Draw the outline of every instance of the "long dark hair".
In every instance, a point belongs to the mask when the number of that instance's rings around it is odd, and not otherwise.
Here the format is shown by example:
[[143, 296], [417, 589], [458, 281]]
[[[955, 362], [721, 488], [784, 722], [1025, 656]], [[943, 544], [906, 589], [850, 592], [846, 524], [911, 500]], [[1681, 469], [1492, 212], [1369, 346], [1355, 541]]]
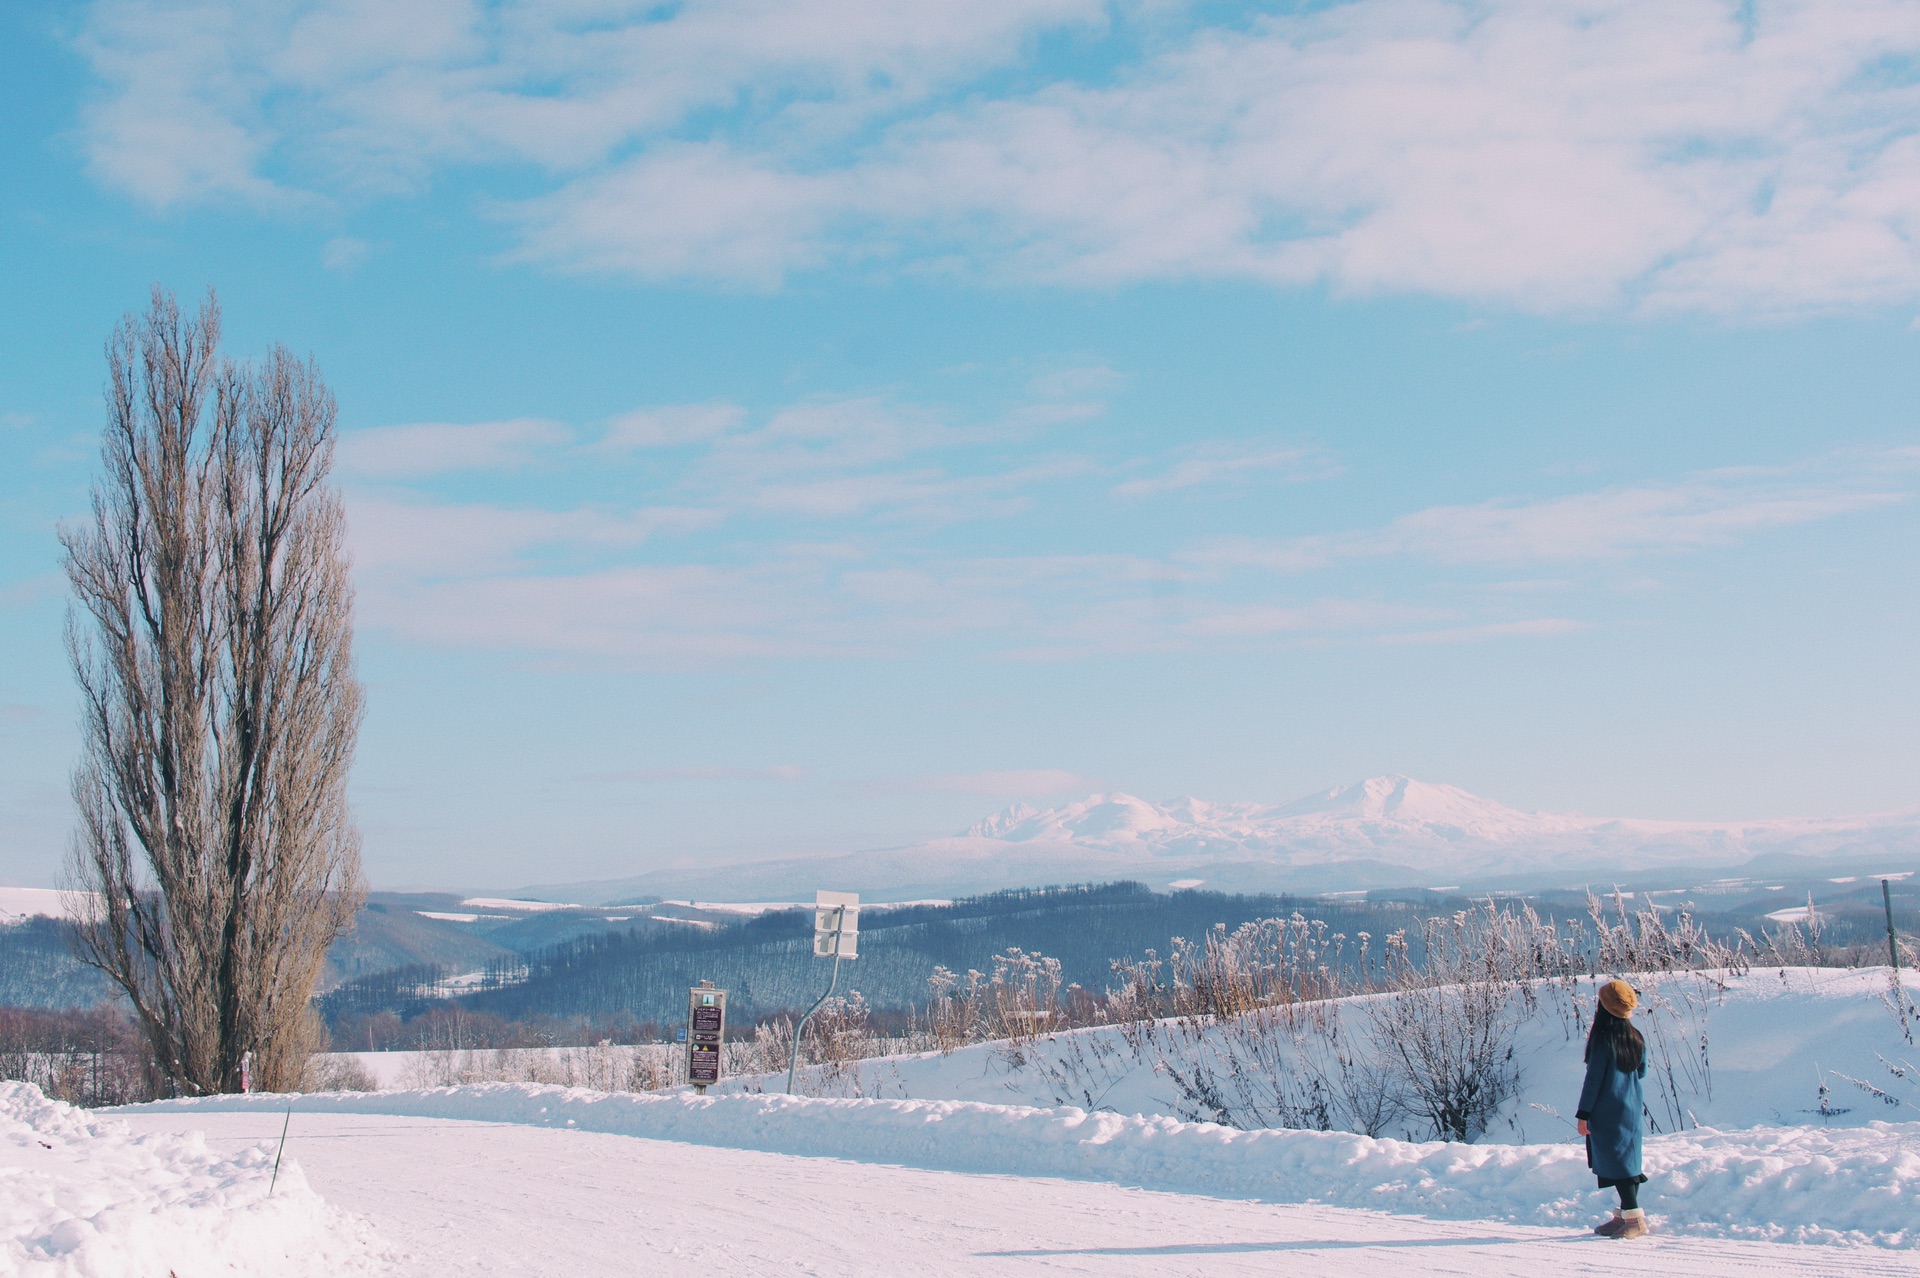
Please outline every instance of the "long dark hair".
[[1596, 1007], [1586, 1049], [1587, 1054], [1590, 1058], [1597, 1044], [1603, 1043], [1610, 1049], [1614, 1064], [1624, 1073], [1637, 1073], [1644, 1063], [1644, 1038], [1630, 1020], [1615, 1016], [1602, 1007]]

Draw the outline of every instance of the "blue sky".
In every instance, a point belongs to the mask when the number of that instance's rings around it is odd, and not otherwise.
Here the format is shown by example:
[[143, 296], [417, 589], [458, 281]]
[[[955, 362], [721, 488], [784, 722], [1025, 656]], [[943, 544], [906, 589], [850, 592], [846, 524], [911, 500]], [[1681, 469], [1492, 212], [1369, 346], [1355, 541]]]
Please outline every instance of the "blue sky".
[[100, 422], [101, 342], [152, 285], [221, 295], [231, 355], [281, 342], [316, 357], [338, 396], [370, 710], [354, 784], [375, 884], [484, 887], [894, 843], [949, 832], [998, 807], [1109, 790], [1271, 802], [1385, 770], [1453, 783], [1523, 807], [1699, 819], [1834, 814], [1920, 805], [1916, 489], [1920, 487], [1920, 12], [1899, 3], [1356, 3], [1270, 6], [1069, 0], [631, 4], [608, 1], [19, 2], [0, 24], [0, 882], [53, 882], [69, 824], [64, 780], [76, 749], [54, 526], [84, 510]]

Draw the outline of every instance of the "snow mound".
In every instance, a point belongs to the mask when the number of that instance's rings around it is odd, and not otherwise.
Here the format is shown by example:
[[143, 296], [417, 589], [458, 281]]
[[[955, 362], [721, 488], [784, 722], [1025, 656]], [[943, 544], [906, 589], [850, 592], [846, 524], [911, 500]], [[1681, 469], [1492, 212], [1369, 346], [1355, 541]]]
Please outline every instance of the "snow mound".
[[[568, 1128], [696, 1144], [911, 1166], [931, 1170], [1098, 1180], [1156, 1190], [1385, 1211], [1433, 1217], [1583, 1227], [1603, 1204], [1578, 1144], [1482, 1145], [1378, 1139], [1344, 1133], [1288, 1130], [1245, 1131], [1173, 1118], [954, 1101], [796, 1098], [782, 1095], [611, 1094], [522, 1084], [492, 1084], [414, 1092], [307, 1096], [294, 1100], [300, 1111], [399, 1115]], [[1667, 1232], [1757, 1240], [1911, 1247], [1920, 1241], [1912, 1195], [1920, 1183], [1920, 1123], [1877, 1123], [1849, 1130], [1766, 1128], [1735, 1133], [1704, 1129], [1650, 1139], [1647, 1152], [1654, 1213]], [[284, 1098], [221, 1097], [160, 1103], [150, 1108], [190, 1111], [275, 1110]]]
[[201, 1135], [136, 1137], [122, 1124], [47, 1098], [29, 1083], [0, 1082], [0, 1273], [49, 1278], [162, 1278], [170, 1272], [193, 1278], [270, 1273], [290, 1277], [381, 1273], [388, 1267], [385, 1250], [362, 1222], [330, 1206], [309, 1188], [296, 1163], [283, 1163], [272, 1195], [268, 1192], [274, 1156], [270, 1145], [231, 1155], [210, 1151]]

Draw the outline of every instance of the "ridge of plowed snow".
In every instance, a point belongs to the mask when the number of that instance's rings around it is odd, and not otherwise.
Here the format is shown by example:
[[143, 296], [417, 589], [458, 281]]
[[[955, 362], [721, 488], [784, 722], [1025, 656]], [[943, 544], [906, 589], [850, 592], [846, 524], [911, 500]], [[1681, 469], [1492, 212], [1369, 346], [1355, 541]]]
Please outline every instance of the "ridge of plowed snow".
[[[1561, 1226], [1587, 1223], [1593, 1210], [1593, 1180], [1580, 1145], [1475, 1145], [1378, 1139], [1345, 1133], [1289, 1130], [1246, 1131], [1161, 1117], [938, 1100], [811, 1099], [778, 1095], [612, 1094], [526, 1084], [490, 1084], [412, 1092], [281, 1097], [223, 1097], [165, 1102], [141, 1108], [222, 1112], [251, 1110], [401, 1115], [569, 1128], [699, 1144], [904, 1165], [932, 1170], [1099, 1180], [1157, 1190], [1348, 1207], [1453, 1219], [1484, 1219]], [[1843, 1132], [1789, 1127], [1725, 1133], [1703, 1129], [1648, 1140], [1648, 1170], [1660, 1185], [1659, 1215], [1664, 1232], [1766, 1240], [1910, 1247], [1917, 1241], [1912, 1192], [1920, 1185], [1920, 1123], [1877, 1123]]]

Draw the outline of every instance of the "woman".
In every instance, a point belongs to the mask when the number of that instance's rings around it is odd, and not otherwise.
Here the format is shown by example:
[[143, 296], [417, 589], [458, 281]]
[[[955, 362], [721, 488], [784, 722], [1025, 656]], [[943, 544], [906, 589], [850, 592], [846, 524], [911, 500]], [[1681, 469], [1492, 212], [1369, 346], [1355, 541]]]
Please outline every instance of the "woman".
[[1645, 1040], [1630, 1021], [1638, 1002], [1637, 992], [1626, 981], [1615, 979], [1602, 986], [1586, 1049], [1586, 1074], [1576, 1115], [1579, 1133], [1587, 1139], [1587, 1158], [1601, 1188], [1616, 1188], [1621, 1207], [1609, 1220], [1595, 1227], [1595, 1233], [1614, 1239], [1636, 1239], [1651, 1232], [1638, 1200], [1640, 1186], [1647, 1179], [1642, 1170], [1642, 1078], [1645, 1072]]

